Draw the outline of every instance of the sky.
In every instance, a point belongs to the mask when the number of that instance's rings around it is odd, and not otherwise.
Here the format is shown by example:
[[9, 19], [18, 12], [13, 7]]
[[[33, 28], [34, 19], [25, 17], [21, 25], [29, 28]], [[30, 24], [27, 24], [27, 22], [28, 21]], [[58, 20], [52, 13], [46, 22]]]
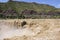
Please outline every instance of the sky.
[[[38, 3], [42, 4], [40, 3], [44, 4], [48, 4], [56, 7], [56, 8], [60, 8], [60, 0], [16, 0], [19, 1], [30, 2], [34, 2]], [[9, 0], [0, 0], [0, 2], [7, 2]]]

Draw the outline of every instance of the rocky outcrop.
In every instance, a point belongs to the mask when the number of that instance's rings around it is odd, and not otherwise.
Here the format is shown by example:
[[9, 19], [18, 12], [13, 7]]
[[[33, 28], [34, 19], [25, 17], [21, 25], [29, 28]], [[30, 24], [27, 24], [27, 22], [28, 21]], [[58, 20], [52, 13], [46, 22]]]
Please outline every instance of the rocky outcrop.
[[47, 15], [60, 15], [60, 12], [56, 12], [50, 11], [50, 13], [49, 11]]
[[27, 15], [33, 15], [31, 14], [36, 15], [37, 13], [37, 12], [33, 10], [30, 10], [26, 9], [22, 11], [22, 14]]
[[4, 11], [0, 9], [0, 13], [2, 13]]
[[17, 16], [17, 12], [14, 10], [10, 8], [9, 8], [3, 12], [3, 15], [6, 16]]

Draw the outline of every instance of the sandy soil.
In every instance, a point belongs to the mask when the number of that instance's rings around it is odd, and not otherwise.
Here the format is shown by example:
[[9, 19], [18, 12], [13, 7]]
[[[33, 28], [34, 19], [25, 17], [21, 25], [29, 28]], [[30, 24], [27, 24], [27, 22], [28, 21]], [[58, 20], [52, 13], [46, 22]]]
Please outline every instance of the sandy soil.
[[[7, 20], [0, 20], [0, 40], [60, 40], [60, 19], [9, 19]], [[26, 21], [27, 24], [22, 27], [21, 24], [23, 21]]]

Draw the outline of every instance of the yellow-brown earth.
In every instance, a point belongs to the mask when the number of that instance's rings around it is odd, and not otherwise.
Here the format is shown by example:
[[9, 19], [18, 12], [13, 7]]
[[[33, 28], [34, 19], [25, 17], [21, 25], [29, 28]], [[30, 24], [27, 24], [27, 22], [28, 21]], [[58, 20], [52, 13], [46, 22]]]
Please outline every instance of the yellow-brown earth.
[[[0, 20], [0, 40], [60, 40], [60, 19], [10, 19], [8, 20]], [[21, 24], [23, 21], [26, 21], [27, 24], [22, 27]]]

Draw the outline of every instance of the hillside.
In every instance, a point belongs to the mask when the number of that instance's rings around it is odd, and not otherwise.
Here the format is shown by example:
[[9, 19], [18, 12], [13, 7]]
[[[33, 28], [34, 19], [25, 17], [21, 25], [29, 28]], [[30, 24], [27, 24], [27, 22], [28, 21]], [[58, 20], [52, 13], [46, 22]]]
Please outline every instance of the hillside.
[[[34, 2], [30, 3], [24, 2], [11, 1], [11, 2], [4, 3], [0, 3], [0, 18], [51, 18], [49, 17], [44, 17], [46, 16], [40, 17], [42, 15], [47, 15], [51, 16], [51, 13], [53, 15], [57, 15], [55, 14], [59, 15], [60, 13], [60, 9], [58, 9], [52, 6], [45, 4], [39, 4]], [[51, 17], [54, 18], [54, 17], [55, 16]], [[27, 14], [28, 14], [28, 15], [27, 16]], [[36, 16], [36, 14], [37, 14], [37, 15]], [[59, 16], [59, 18], [60, 18], [60, 17]]]

